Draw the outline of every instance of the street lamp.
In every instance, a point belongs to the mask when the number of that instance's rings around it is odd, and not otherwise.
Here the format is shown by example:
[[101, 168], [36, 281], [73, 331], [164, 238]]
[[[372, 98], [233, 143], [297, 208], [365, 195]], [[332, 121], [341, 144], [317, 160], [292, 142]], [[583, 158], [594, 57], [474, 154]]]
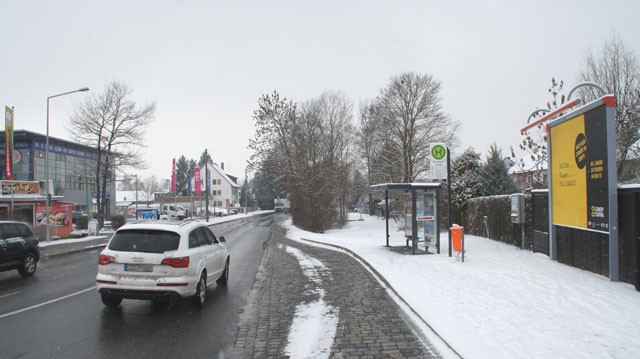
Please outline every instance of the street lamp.
[[59, 97], [77, 92], [89, 91], [89, 87], [84, 87], [77, 90], [72, 91], [59, 94], [47, 97], [46, 124], [46, 132], [45, 155], [45, 175], [46, 197], [45, 222], [46, 224], [46, 240], [49, 241], [51, 240], [50, 231], [50, 223], [49, 219], [50, 211], [50, 199], [49, 176], [49, 103], [51, 98]]

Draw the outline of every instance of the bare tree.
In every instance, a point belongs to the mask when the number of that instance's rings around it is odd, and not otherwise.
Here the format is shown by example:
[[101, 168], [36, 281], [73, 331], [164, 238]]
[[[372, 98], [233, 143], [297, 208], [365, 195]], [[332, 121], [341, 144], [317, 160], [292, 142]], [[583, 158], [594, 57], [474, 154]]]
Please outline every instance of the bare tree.
[[350, 182], [353, 175], [351, 163], [351, 149], [353, 142], [352, 106], [342, 93], [336, 92], [326, 92], [318, 98], [303, 103], [299, 111], [293, 102], [280, 97], [278, 92], [259, 98], [259, 109], [254, 112], [256, 135], [250, 142], [249, 148], [253, 151], [248, 167], [257, 171], [256, 179], [266, 179], [265, 174], [274, 182], [273, 188], [280, 188], [290, 196], [292, 217], [294, 224], [311, 231], [319, 232], [343, 224], [348, 206]]
[[[521, 143], [518, 146], [519, 152], [512, 147], [510, 149], [510, 157], [515, 161], [515, 165], [520, 170], [529, 174], [530, 179], [534, 188], [546, 188], [548, 185], [546, 181], [546, 176], [538, 176], [537, 174], [542, 171], [546, 171], [548, 165], [547, 134], [544, 122], [522, 134], [523, 138]], [[529, 120], [533, 121], [545, 115], [544, 114], [557, 108], [564, 104], [566, 99], [564, 94], [562, 94], [564, 83], [561, 79], [559, 82], [553, 77], [548, 91], [552, 98], [546, 103], [546, 109], [540, 109], [534, 112]]]
[[135, 181], [135, 177], [125, 175], [122, 179], [119, 180], [117, 187], [118, 190], [125, 191], [130, 191], [133, 186], [135, 186], [135, 183], [132, 184], [132, 181]]
[[96, 148], [98, 152], [97, 167], [94, 173], [95, 177], [97, 198], [98, 218], [101, 227], [104, 224], [107, 186], [115, 177], [115, 171], [124, 169], [128, 167], [145, 168], [141, 150], [144, 146], [143, 140], [147, 127], [152, 120], [155, 112], [155, 103], [137, 107], [136, 102], [130, 99], [132, 92], [123, 82], [114, 81], [106, 85], [104, 93], [87, 98], [84, 102], [77, 106], [69, 120], [67, 128], [79, 143]]
[[427, 171], [429, 164], [425, 155], [428, 151], [429, 145], [434, 142], [445, 142], [450, 148], [454, 148], [461, 123], [453, 120], [442, 111], [440, 96], [441, 84], [430, 75], [426, 74], [405, 73], [398, 76], [394, 76], [370, 109], [370, 120], [375, 121], [377, 128], [377, 135], [372, 138], [377, 138], [380, 142], [375, 155], [383, 176], [399, 176], [402, 182], [412, 182]]
[[155, 193], [161, 191], [161, 187], [155, 175], [151, 176], [146, 178], [139, 183], [139, 186], [142, 196], [141, 200], [148, 202], [152, 201]]
[[[353, 109], [351, 103], [341, 92], [325, 92], [319, 98], [308, 101], [301, 106], [297, 125], [294, 145], [295, 157], [298, 161], [297, 166], [305, 175], [296, 185], [296, 194], [309, 200], [305, 201], [300, 200], [291, 202], [305, 203], [309, 207], [303, 212], [310, 214], [310, 218], [302, 221], [306, 228], [316, 231], [322, 231], [329, 228], [340, 226], [345, 223], [350, 200], [349, 191], [353, 177], [352, 155], [351, 150], [354, 143]], [[312, 223], [318, 227], [310, 228]], [[313, 218], [319, 219], [314, 222]]]
[[[580, 81], [592, 81], [602, 86], [616, 97], [616, 113], [617, 155], [618, 163], [617, 172], [619, 181], [625, 181], [634, 175], [623, 170], [630, 159], [637, 159], [640, 154], [639, 148], [640, 132], [640, 65], [635, 53], [626, 47], [620, 37], [614, 33], [610, 39], [605, 43], [599, 54], [595, 54], [591, 51], [586, 56], [584, 66], [579, 76]], [[589, 101], [602, 96], [590, 87], [581, 91], [581, 95]]]

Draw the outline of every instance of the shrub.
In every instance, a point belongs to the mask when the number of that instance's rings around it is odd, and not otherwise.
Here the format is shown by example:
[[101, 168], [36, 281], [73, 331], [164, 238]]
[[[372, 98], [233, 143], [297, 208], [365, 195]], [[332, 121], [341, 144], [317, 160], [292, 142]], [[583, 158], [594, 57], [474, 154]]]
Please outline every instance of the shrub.
[[112, 229], [115, 230], [116, 230], [121, 227], [126, 223], [126, 217], [122, 215], [112, 215], [111, 217], [111, 221]]
[[87, 236], [87, 233], [85, 232], [72, 232], [69, 237], [70, 238], [82, 238]]
[[80, 217], [76, 219], [76, 228], [79, 229], [87, 229], [88, 227], [88, 216], [84, 215], [85, 216], [80, 216]]

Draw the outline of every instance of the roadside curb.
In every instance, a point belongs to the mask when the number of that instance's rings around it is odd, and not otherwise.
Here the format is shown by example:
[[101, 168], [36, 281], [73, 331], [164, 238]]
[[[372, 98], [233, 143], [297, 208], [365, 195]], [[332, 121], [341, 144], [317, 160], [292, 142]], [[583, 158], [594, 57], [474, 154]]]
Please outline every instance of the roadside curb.
[[97, 237], [89, 240], [79, 241], [73, 241], [66, 243], [58, 243], [40, 247], [41, 258], [50, 258], [86, 251], [93, 250], [105, 247], [109, 240], [110, 236], [106, 235], [101, 235]]
[[[62, 251], [43, 254], [40, 256], [43, 258], [51, 258], [80, 252], [87, 251], [95, 249], [102, 248], [106, 247], [107, 243], [103, 243], [105, 244], [101, 244], [91, 245], [79, 248], [74, 248], [67, 250]], [[41, 251], [42, 253], [42, 248]]]
[[364, 267], [368, 269], [373, 276], [388, 289], [392, 292], [395, 297], [409, 310], [412, 316], [419, 320], [421, 324], [425, 325], [434, 335], [438, 337], [445, 346], [454, 354], [460, 358], [464, 358], [418, 313], [416, 311], [391, 285], [377, 270], [364, 259], [356, 253], [351, 250], [341, 246], [303, 238], [299, 238], [303, 241], [315, 244], [315, 245], [331, 247], [339, 251], [342, 251], [351, 256], [361, 263]]

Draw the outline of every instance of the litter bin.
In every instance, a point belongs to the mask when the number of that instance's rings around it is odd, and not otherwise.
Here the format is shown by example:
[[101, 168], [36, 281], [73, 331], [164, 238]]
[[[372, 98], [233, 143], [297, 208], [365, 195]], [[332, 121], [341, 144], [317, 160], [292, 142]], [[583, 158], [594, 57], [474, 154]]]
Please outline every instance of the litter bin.
[[462, 250], [462, 245], [463, 227], [459, 226], [454, 226], [450, 228], [452, 237], [452, 242], [453, 250], [457, 252], [461, 252]]
[[454, 251], [458, 253], [456, 254], [461, 256], [462, 262], [464, 262], [464, 228], [458, 225], [454, 225], [454, 226], [450, 228], [452, 243], [453, 252]]

